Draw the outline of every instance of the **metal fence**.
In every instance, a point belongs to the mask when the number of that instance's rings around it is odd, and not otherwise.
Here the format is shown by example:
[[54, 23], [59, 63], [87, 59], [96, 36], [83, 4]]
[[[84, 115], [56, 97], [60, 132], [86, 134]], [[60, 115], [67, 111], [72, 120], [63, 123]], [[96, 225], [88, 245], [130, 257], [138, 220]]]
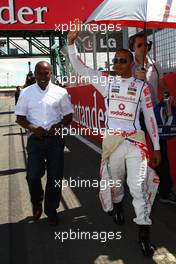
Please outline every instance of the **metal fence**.
[[155, 58], [154, 54], [154, 52], [156, 56], [156, 61], [159, 62], [163, 70], [163, 72], [171, 72], [176, 71], [176, 29], [174, 29], [170, 28], [172, 29], [167, 29], [155, 30], [154, 34], [149, 36], [148, 39], [154, 41], [156, 49], [155, 48], [155, 52], [152, 48], [150, 55], [151, 54], [153, 58]]

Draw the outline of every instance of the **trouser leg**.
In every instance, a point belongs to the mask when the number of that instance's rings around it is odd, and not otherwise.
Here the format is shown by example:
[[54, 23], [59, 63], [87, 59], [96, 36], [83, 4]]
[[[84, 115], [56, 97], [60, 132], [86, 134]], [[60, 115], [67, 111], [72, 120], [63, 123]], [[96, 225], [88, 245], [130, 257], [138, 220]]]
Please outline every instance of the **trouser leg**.
[[45, 171], [45, 152], [44, 148], [43, 141], [36, 136], [35, 135], [31, 135], [28, 140], [27, 145], [27, 152], [28, 156], [27, 163], [27, 174], [26, 179], [28, 183], [29, 190], [31, 198], [31, 201], [33, 205], [37, 205], [39, 203], [43, 200], [43, 191], [41, 181], [41, 177], [44, 175]]
[[156, 171], [160, 179], [159, 189], [158, 189], [160, 194], [162, 198], [167, 198], [170, 193], [172, 189], [172, 180], [170, 175], [170, 171], [169, 162], [167, 154], [167, 141], [163, 139], [161, 139], [160, 142], [161, 153], [162, 157], [162, 161], [158, 167], [157, 166]]
[[108, 160], [105, 163], [104, 160], [101, 164], [101, 169], [100, 173], [101, 177], [100, 186], [100, 191], [99, 195], [101, 202], [104, 211], [108, 212], [113, 210], [113, 203], [118, 203], [122, 201], [124, 194], [124, 189], [123, 185], [125, 173], [124, 153], [123, 142], [110, 156]]
[[[45, 192], [45, 207], [44, 205], [45, 213], [48, 215], [52, 214], [59, 206], [60, 201], [61, 197], [62, 181], [63, 177], [64, 161], [64, 141], [62, 138], [56, 137], [51, 137], [47, 139], [47, 153], [46, 157], [47, 161], [47, 180]], [[60, 183], [58, 184], [55, 183]]]
[[137, 217], [133, 220], [139, 225], [151, 225], [151, 221], [149, 217], [150, 215], [151, 209], [151, 205], [149, 201], [149, 196], [147, 190], [147, 161], [143, 152], [140, 148], [136, 146], [129, 143], [126, 143], [128, 148], [128, 154], [126, 155], [127, 177], [127, 183], [129, 187], [133, 200], [133, 205], [135, 210], [136, 216]]
[[112, 192], [112, 201], [113, 203], [117, 203], [121, 202], [124, 196], [124, 186], [123, 186], [125, 175], [125, 161], [124, 156], [125, 158], [125, 152], [124, 143], [121, 143], [119, 147], [112, 153], [109, 159], [108, 165], [108, 169], [110, 177], [115, 184], [115, 185], [112, 189], [111, 194]]

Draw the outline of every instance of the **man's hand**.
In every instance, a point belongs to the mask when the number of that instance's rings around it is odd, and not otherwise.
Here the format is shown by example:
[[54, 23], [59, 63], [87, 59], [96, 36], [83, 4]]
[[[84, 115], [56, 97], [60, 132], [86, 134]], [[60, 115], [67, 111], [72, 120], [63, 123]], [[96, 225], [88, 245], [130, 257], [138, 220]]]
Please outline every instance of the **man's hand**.
[[66, 115], [65, 115], [62, 120], [62, 121], [56, 124], [53, 124], [49, 130], [48, 133], [49, 136], [60, 136], [58, 135], [62, 136], [62, 134], [64, 126], [68, 126], [71, 123], [73, 114], [71, 113]]
[[137, 70], [135, 73], [135, 77], [140, 80], [145, 81], [146, 79], [146, 71], [144, 70]]
[[38, 136], [42, 138], [43, 137], [47, 136], [48, 135], [48, 131], [41, 127], [30, 123], [29, 122], [26, 117], [27, 116], [23, 116], [17, 115], [17, 117], [16, 122], [21, 126], [26, 129], [27, 129], [32, 132]]
[[152, 163], [152, 167], [154, 167], [154, 168], [158, 166], [160, 164], [161, 160], [161, 154], [160, 150], [156, 151], [153, 152], [151, 161]]
[[30, 124], [29, 126], [29, 130], [41, 138], [42, 138], [48, 135], [48, 131], [43, 128], [42, 127]]
[[75, 30], [73, 31], [74, 30], [69, 31], [68, 36], [67, 34], [68, 45], [70, 45], [74, 44], [74, 42], [78, 35], [80, 31], [81, 25], [82, 24], [80, 20], [79, 19], [75, 19], [73, 24], [75, 25]]
[[52, 136], [59, 135], [60, 132], [61, 134], [61, 126], [62, 128], [61, 124], [60, 122], [60, 124], [56, 124], [52, 125], [48, 132], [49, 136]]

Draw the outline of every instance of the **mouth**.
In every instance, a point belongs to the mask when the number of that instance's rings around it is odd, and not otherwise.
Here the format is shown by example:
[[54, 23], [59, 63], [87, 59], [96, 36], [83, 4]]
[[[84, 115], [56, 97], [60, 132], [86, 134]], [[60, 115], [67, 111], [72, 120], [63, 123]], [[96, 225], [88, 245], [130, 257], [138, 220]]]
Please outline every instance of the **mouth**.
[[42, 80], [42, 81], [37, 82], [41, 85], [43, 85], [47, 86], [49, 82], [47, 81]]

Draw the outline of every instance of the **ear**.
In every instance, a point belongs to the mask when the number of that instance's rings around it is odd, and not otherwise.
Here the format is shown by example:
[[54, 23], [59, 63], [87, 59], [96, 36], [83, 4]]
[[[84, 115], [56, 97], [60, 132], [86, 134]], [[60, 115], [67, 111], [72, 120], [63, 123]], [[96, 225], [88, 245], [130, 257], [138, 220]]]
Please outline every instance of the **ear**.
[[129, 39], [129, 47], [130, 51], [134, 52], [132, 51], [134, 51], [133, 45], [134, 47], [134, 37], [132, 35]]
[[114, 64], [112, 67], [112, 70], [114, 70]]

